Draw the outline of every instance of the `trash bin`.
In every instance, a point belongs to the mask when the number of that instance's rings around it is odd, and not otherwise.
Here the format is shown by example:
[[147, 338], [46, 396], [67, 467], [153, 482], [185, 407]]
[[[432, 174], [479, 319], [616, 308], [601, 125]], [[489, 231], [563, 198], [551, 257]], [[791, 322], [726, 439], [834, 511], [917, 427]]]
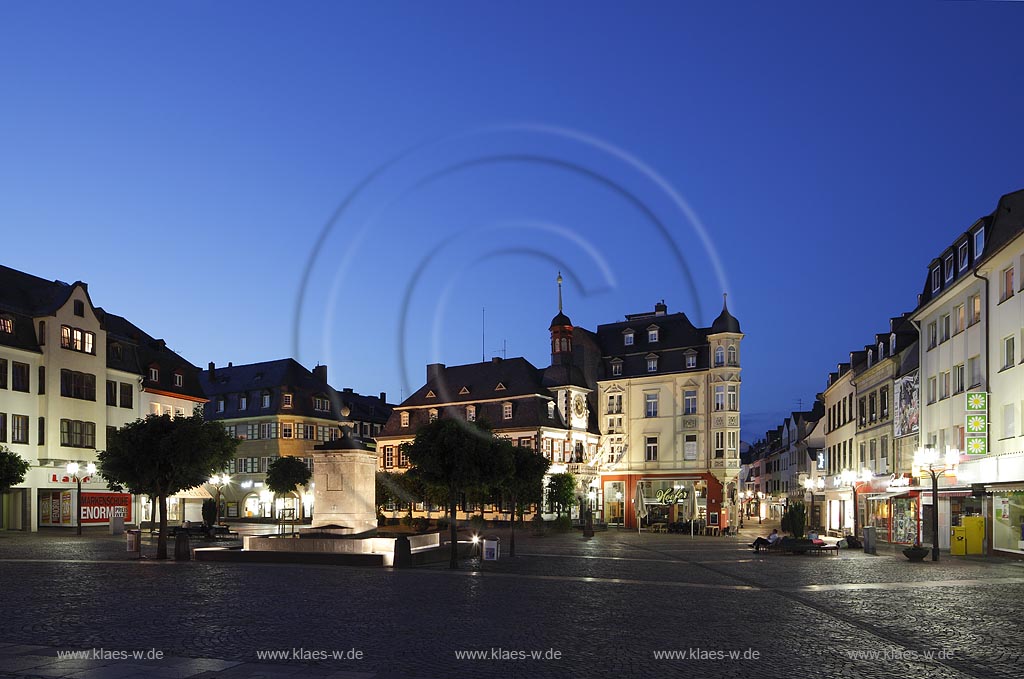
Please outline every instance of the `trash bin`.
[[966, 555], [966, 541], [965, 528], [962, 526], [953, 526], [951, 532], [950, 555]]
[[394, 548], [395, 550], [394, 554], [393, 567], [398, 568], [408, 568], [412, 566], [411, 545], [409, 538], [403, 535], [396, 538]]
[[191, 561], [191, 554], [190, 539], [187, 531], [180, 530], [176, 533], [175, 540], [175, 561]]
[[865, 526], [863, 529], [863, 549], [864, 553], [872, 554], [876, 554], [876, 528], [873, 526]]
[[500, 550], [500, 540], [496, 538], [497, 539], [483, 539], [483, 559], [486, 561], [498, 561]]
[[141, 531], [138, 529], [130, 529], [126, 531], [126, 551], [130, 553], [133, 552], [141, 552]]

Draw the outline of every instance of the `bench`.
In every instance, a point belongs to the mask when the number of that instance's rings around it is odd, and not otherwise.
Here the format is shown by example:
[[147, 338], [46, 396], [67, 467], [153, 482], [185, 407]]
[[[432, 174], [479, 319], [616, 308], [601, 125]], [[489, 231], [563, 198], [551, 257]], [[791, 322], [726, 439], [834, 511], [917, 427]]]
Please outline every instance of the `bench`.
[[839, 555], [839, 548], [838, 544], [825, 544], [823, 545], [814, 545], [809, 551], [818, 554], [831, 551], [837, 556]]

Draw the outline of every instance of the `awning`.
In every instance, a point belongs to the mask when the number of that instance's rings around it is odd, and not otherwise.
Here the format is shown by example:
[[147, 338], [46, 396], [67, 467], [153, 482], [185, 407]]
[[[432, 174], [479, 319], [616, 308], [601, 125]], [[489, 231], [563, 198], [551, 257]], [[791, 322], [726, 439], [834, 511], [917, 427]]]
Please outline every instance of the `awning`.
[[862, 493], [859, 495], [868, 501], [877, 500], [884, 500], [907, 495], [909, 491], [907, 490], [901, 490], [899, 491], [892, 491], [877, 493]]
[[193, 488], [181, 491], [172, 496], [173, 498], [182, 499], [213, 499], [213, 497], [208, 490], [206, 490], [205, 486], [198, 486]]

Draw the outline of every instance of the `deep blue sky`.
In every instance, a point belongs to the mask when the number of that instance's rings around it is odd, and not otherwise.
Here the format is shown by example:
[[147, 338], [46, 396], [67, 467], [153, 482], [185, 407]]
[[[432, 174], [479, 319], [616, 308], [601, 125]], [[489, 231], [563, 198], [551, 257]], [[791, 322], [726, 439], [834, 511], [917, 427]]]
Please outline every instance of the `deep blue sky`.
[[[752, 440], [823, 388], [827, 371], [886, 327], [888, 317], [913, 308], [930, 259], [1005, 193], [1024, 186], [1022, 3], [850, 3], [620, 4], [432, 4], [384, 3], [104, 5], [0, 5], [0, 262], [44, 277], [87, 281], [95, 303], [126, 316], [200, 366], [295, 356], [307, 365], [328, 363], [332, 383], [398, 399], [421, 384], [425, 362], [473, 362], [481, 357], [481, 308], [488, 310], [484, 354], [524, 355], [540, 367], [548, 361], [547, 324], [556, 310], [555, 273], [566, 271], [566, 312], [589, 329], [651, 307], [658, 299], [708, 325], [720, 308], [723, 289], [744, 330], [744, 438]], [[693, 210], [713, 248], [672, 200], [673, 191]], [[296, 347], [293, 326], [301, 282], [307, 281]], [[325, 225], [356, 188], [361, 188], [325, 235]]]

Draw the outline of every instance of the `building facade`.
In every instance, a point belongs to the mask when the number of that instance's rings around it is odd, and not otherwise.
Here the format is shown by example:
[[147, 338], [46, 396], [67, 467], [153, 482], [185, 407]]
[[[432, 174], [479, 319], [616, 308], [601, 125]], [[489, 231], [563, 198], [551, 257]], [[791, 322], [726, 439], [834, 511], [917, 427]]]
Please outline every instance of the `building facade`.
[[105, 525], [115, 512], [130, 523], [144, 520], [148, 508], [142, 498], [107, 490], [105, 480], [98, 475], [82, 476], [81, 507], [78, 503], [75, 478], [67, 472], [67, 463], [79, 463], [83, 469], [105, 448], [109, 431], [151, 413], [186, 416], [205, 401], [198, 377], [198, 369], [126, 319], [94, 306], [85, 283], [50, 281], [0, 265], [0, 442], [32, 464], [25, 481], [4, 495], [1, 511], [3, 528], [34, 531], [41, 527], [72, 527], [80, 518], [83, 525]]
[[341, 439], [343, 425], [351, 428], [353, 435], [372, 443], [372, 437], [380, 433], [392, 410], [383, 392], [377, 397], [360, 395], [351, 389], [335, 390], [327, 381], [327, 366], [319, 365], [310, 371], [291, 358], [257, 363], [219, 367], [212, 363], [201, 374], [202, 387], [207, 396], [206, 415], [208, 419], [220, 421], [231, 435], [241, 440], [235, 458], [224, 471], [231, 480], [219, 488], [211, 484], [206, 491], [222, 502], [221, 516], [225, 518], [288, 518], [301, 519], [311, 515], [313, 493], [296, 491], [287, 496], [274, 498], [265, 485], [266, 470], [272, 461], [283, 456], [300, 457], [312, 470], [312, 450], [317, 444]]

